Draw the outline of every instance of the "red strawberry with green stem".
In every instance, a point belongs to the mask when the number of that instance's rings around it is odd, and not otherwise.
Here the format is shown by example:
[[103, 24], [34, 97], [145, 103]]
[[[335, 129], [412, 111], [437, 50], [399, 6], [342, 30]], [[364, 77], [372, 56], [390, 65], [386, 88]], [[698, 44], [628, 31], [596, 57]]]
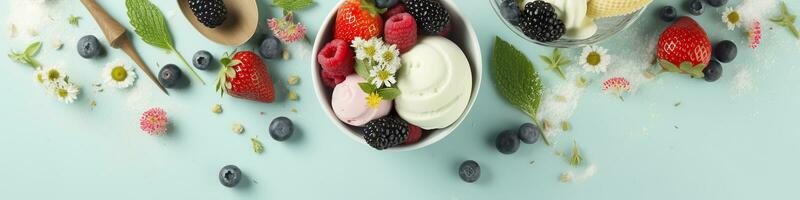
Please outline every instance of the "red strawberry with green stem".
[[698, 78], [704, 77], [703, 70], [708, 64], [711, 58], [711, 44], [705, 31], [696, 21], [689, 17], [681, 17], [663, 32], [658, 41], [656, 57], [658, 58], [658, 62], [664, 71], [686, 73]]
[[343, 40], [349, 43], [356, 37], [360, 37], [365, 40], [375, 37], [379, 37], [383, 30], [383, 21], [380, 14], [383, 10], [376, 7], [371, 1], [365, 0], [347, 0], [338, 8], [334, 30], [334, 38]]
[[223, 67], [219, 72], [216, 86], [216, 90], [223, 94], [226, 92], [231, 96], [239, 98], [268, 103], [275, 101], [275, 93], [274, 86], [265, 64], [258, 55], [251, 51], [241, 51], [234, 54], [226, 53], [220, 61]]

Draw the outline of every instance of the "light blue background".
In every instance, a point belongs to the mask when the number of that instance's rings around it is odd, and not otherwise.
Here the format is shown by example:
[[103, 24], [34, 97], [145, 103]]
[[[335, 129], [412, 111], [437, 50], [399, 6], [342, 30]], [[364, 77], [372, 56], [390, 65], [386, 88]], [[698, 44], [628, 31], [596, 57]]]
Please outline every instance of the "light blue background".
[[[68, 1], [62, 16], [55, 16], [58, 24], [65, 24], [68, 14], [82, 16], [80, 28], [68, 28], [60, 35], [66, 44], [63, 50], [55, 51], [46, 44], [37, 58], [45, 64], [62, 64], [74, 81], [82, 86], [82, 94], [75, 104], [65, 105], [46, 95], [32, 79], [32, 69], [0, 58], [0, 103], [3, 113], [0, 117], [0, 198], [13, 199], [444, 199], [798, 199], [797, 182], [800, 177], [800, 130], [797, 125], [800, 108], [800, 62], [797, 57], [800, 45], [786, 30], [764, 21], [766, 38], [758, 52], [744, 48], [744, 35], [723, 29], [717, 9], [708, 8], [706, 15], [698, 17], [715, 42], [725, 37], [738, 42], [740, 52], [735, 64], [727, 64], [721, 81], [711, 83], [668, 74], [645, 86], [624, 102], [601, 93], [599, 84], [594, 82], [583, 96], [571, 122], [575, 130], [553, 139], [564, 145], [575, 139], [581, 146], [587, 162], [598, 166], [597, 174], [591, 179], [578, 183], [562, 183], [557, 180], [561, 172], [574, 169], [552, 152], [569, 148], [562, 144], [552, 149], [542, 145], [523, 145], [515, 155], [501, 155], [491, 143], [498, 132], [526, 122], [528, 118], [504, 102], [495, 89], [490, 75], [486, 72], [477, 102], [466, 120], [456, 132], [440, 142], [421, 150], [395, 153], [374, 151], [342, 135], [324, 115], [314, 95], [310, 73], [310, 55], [300, 55], [311, 47], [293, 46], [291, 61], [268, 61], [273, 79], [284, 84], [287, 75], [300, 74], [299, 102], [255, 103], [227, 97], [220, 99], [212, 88], [216, 70], [198, 72], [210, 84], [202, 86], [195, 83], [187, 89], [171, 90], [171, 96], [163, 95], [142, 73], [133, 88], [126, 90], [107, 89], [101, 93], [94, 93], [91, 84], [100, 81], [100, 72], [105, 63], [117, 59], [132, 63], [121, 52], [114, 50], [100, 60], [81, 59], [74, 50], [77, 38], [86, 34], [102, 35], [86, 10], [76, 1]], [[489, 57], [495, 34], [514, 43], [533, 60], [548, 86], [561, 81], [550, 71], [545, 72], [537, 56], [549, 52], [549, 48], [526, 44], [502, 25], [491, 9], [488, 1], [458, 0], [458, 6], [475, 27], [482, 47], [485, 72], [489, 71]], [[163, 13], [176, 13], [168, 21], [178, 48], [188, 59], [198, 49], [209, 49], [217, 56], [234, 48], [213, 44], [195, 31], [180, 14], [176, 1], [157, 0]], [[140, 113], [153, 106], [165, 107], [174, 126], [171, 133], [161, 138], [140, 133], [137, 124]], [[272, 140], [266, 132], [270, 120], [278, 116], [287, 116], [295, 121], [299, 134], [289, 142], [281, 143]], [[679, 1], [660, 0], [653, 4], [627, 35], [656, 34], [666, 25], [655, 18], [654, 9], [668, 3], [677, 5]], [[298, 12], [299, 20], [308, 25], [313, 39], [323, 18], [334, 5], [333, 0], [320, 0], [312, 8]], [[221, 186], [217, 179], [218, 170], [225, 164], [237, 164], [248, 177], [244, 184], [232, 189]], [[458, 164], [467, 159], [477, 160], [482, 166], [482, 178], [475, 184], [462, 183], [457, 174]], [[752, 73], [755, 89], [743, 95], [735, 95], [731, 90], [733, 73], [746, 66]], [[154, 70], [156, 63], [180, 63], [174, 56], [146, 45], [136, 38], [136, 46]], [[128, 27], [123, 1], [106, 0], [100, 3]], [[616, 37], [602, 44], [613, 54], [640, 43]], [[23, 49], [28, 41], [10, 41], [3, 30], [0, 49]], [[250, 137], [259, 137], [266, 147], [260, 156], [252, 153]], [[268, 8], [269, 1], [259, 0], [263, 15], [277, 13], [278, 9]], [[232, 134], [231, 124], [243, 123], [247, 131], [242, 135]], [[220, 102], [226, 111], [220, 115], [210, 113], [210, 107]], [[0, 5], [0, 21], [7, 22], [9, 7]], [[47, 43], [54, 33], [43, 33], [39, 38]], [[95, 99], [99, 105], [92, 110], [88, 103]], [[800, 4], [791, 3], [792, 10], [800, 11]]]

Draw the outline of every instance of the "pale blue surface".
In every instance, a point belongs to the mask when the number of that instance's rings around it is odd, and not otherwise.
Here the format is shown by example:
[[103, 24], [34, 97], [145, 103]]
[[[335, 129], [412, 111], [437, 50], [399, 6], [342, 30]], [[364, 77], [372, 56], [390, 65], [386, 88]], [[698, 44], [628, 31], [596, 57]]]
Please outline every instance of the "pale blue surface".
[[[283, 83], [289, 74], [300, 74], [299, 102], [256, 103], [225, 97], [220, 100], [212, 88], [216, 70], [199, 72], [209, 84], [204, 86], [194, 83], [189, 89], [171, 90], [171, 96], [164, 96], [141, 72], [134, 88], [126, 90], [107, 89], [102, 93], [94, 93], [91, 84], [100, 81], [100, 70], [108, 61], [119, 59], [131, 63], [121, 52], [114, 50], [100, 60], [84, 60], [74, 51], [77, 38], [85, 34], [102, 35], [85, 9], [76, 1], [69, 1], [62, 16], [55, 16], [57, 23], [64, 25], [69, 14], [82, 16], [80, 29], [64, 28], [65, 48], [57, 52], [47, 45], [37, 58], [45, 64], [62, 64], [75, 82], [82, 86], [82, 95], [74, 105], [65, 105], [48, 96], [32, 81], [32, 69], [0, 57], [0, 88], [4, 93], [0, 103], [4, 107], [0, 122], [3, 132], [0, 141], [0, 199], [345, 199], [527, 199], [795, 199], [800, 166], [799, 129], [796, 122], [800, 107], [800, 63], [797, 59], [799, 43], [781, 28], [764, 21], [767, 38], [757, 54], [744, 47], [744, 35], [724, 30], [713, 7], [699, 18], [715, 42], [724, 37], [737, 41], [741, 51], [735, 63], [726, 65], [723, 79], [711, 84], [682, 76], [666, 75], [642, 88], [623, 102], [601, 93], [597, 80], [589, 87], [571, 121], [575, 130], [553, 139], [561, 143], [556, 150], [568, 150], [568, 143], [575, 139], [582, 146], [586, 160], [599, 168], [597, 174], [586, 182], [565, 184], [557, 181], [558, 175], [571, 167], [544, 145], [523, 145], [515, 155], [502, 155], [495, 150], [492, 141], [497, 132], [526, 122], [528, 118], [505, 103], [494, 88], [491, 74], [486, 73], [477, 102], [462, 127], [441, 142], [417, 151], [392, 153], [374, 151], [342, 135], [324, 115], [314, 95], [309, 72], [310, 58], [295, 46], [292, 61], [268, 61], [273, 79]], [[551, 50], [540, 46], [526, 45], [501, 24], [486, 1], [460, 0], [459, 7], [475, 27], [483, 49], [485, 72], [489, 72], [489, 57], [495, 34], [513, 42], [532, 59]], [[175, 12], [168, 22], [174, 34], [177, 47], [188, 59], [197, 49], [209, 49], [216, 56], [233, 49], [214, 44], [197, 33], [180, 14], [175, 1], [159, 0], [163, 13]], [[137, 127], [139, 114], [152, 105], [168, 110], [174, 129], [168, 136], [155, 137], [142, 134]], [[282, 114], [293, 119], [300, 133], [288, 143], [273, 141], [266, 133], [269, 120]], [[313, 36], [335, 1], [320, 0], [313, 8], [298, 13], [300, 21], [308, 25]], [[225, 164], [237, 164], [249, 178], [240, 187], [233, 189], [222, 187], [217, 179], [218, 170]], [[466, 184], [456, 174], [457, 166], [466, 159], [474, 159], [481, 164], [483, 176], [476, 184]], [[738, 97], [731, 90], [734, 73], [745, 66], [752, 72], [756, 89]], [[665, 25], [653, 17], [655, 8], [672, 1], [661, 0], [653, 4], [634, 28], [655, 35]], [[137, 38], [136, 45], [154, 70], [156, 63], [179, 63], [174, 57], [144, 44]], [[106, 0], [101, 3], [128, 27], [123, 1]], [[616, 37], [603, 44], [612, 54], [640, 43]], [[549, 86], [560, 80], [537, 59], [533, 61]], [[22, 49], [29, 41], [8, 41], [7, 32], [3, 31], [0, 49]], [[267, 150], [261, 155], [253, 154], [250, 137], [259, 137]], [[234, 135], [230, 130], [235, 121], [246, 126], [245, 135]], [[210, 113], [210, 107], [220, 102], [226, 111], [220, 115]], [[2, 5], [0, 21], [6, 22], [9, 7]], [[39, 39], [49, 43], [52, 34], [44, 33]], [[98, 106], [92, 111], [88, 103], [97, 99]], [[800, 12], [800, 5], [792, 2], [791, 9]], [[270, 1], [259, 0], [263, 9]], [[625, 35], [639, 35], [630, 29]], [[300, 113], [289, 112], [296, 107]]]

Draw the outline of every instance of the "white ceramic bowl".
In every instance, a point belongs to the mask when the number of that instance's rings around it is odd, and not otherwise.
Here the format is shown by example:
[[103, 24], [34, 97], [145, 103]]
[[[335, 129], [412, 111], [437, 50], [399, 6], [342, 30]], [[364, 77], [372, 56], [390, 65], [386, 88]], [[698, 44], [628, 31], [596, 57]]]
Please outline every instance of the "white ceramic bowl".
[[[463, 121], [466, 117], [475, 101], [479, 91], [482, 74], [482, 60], [478, 40], [475, 32], [472, 26], [464, 19], [452, 0], [439, 0], [448, 10], [451, 16], [452, 30], [449, 38], [461, 48], [469, 61], [472, 70], [473, 84], [471, 96], [466, 109], [456, 122], [446, 128], [428, 131], [429, 134], [415, 144], [398, 146], [386, 149], [383, 151], [405, 151], [417, 149], [433, 144], [441, 140], [454, 131]], [[317, 55], [321, 48], [328, 42], [332, 40], [333, 32], [337, 10], [344, 1], [340, 1], [324, 20], [315, 40], [312, 53], [313, 56], [311, 60], [313, 85], [319, 101], [328, 118], [338, 127], [338, 129], [348, 137], [371, 148], [365, 141], [359, 129], [341, 122], [335, 115], [331, 107], [331, 97], [332, 89], [329, 89], [322, 84], [320, 74], [321, 68], [317, 62]]]

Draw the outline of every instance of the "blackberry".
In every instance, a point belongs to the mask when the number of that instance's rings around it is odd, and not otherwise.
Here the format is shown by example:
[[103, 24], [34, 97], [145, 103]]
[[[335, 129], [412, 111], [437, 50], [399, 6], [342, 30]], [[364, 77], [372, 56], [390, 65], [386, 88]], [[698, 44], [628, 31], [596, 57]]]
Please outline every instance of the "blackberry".
[[552, 5], [541, 0], [527, 3], [522, 14], [522, 18], [520, 22], [520, 27], [526, 36], [532, 39], [542, 42], [550, 42], [558, 39], [565, 34], [565, 25], [558, 17]]
[[364, 138], [369, 145], [378, 150], [382, 150], [402, 144], [406, 142], [409, 135], [409, 124], [403, 120], [395, 117], [390, 116], [373, 120], [367, 123], [365, 128], [363, 130]]
[[450, 15], [448, 11], [441, 3], [436, 0], [402, 0], [406, 7], [407, 12], [413, 16], [416, 21], [418, 28], [423, 34], [434, 35], [443, 31], [445, 27], [450, 21]]
[[212, 28], [222, 25], [225, 20], [226, 20], [227, 10], [223, 1], [224, 0], [188, 0], [190, 7], [197, 19], [207, 27]]

